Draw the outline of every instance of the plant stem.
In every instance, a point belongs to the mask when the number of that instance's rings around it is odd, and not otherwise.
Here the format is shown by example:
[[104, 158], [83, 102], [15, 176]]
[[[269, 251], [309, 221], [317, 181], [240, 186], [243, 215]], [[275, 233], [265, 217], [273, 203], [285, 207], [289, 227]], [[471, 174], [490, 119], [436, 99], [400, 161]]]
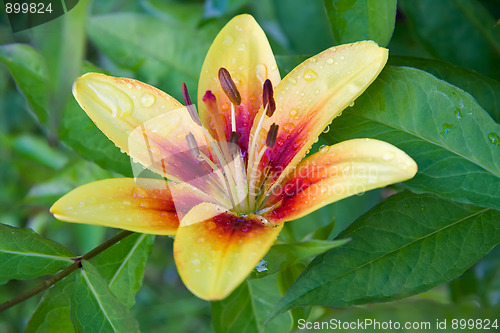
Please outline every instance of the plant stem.
[[75, 259], [74, 263], [43, 282], [37, 286], [30, 290], [0, 305], [0, 312], [1, 312], [13, 306], [26, 300], [50, 287], [74, 271], [81, 267], [82, 260], [88, 260], [96, 256], [105, 250], [133, 233], [130, 231], [123, 231], [96, 247], [82, 256]]

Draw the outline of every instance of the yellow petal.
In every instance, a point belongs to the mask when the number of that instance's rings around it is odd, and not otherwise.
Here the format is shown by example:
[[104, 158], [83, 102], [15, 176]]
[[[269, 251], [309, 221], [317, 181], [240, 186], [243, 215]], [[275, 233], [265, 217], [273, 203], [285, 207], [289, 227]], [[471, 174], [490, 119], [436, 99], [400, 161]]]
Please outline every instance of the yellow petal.
[[125, 78], [119, 78], [97, 73], [88, 73], [74, 80], [73, 94], [80, 105], [99, 128], [120, 148], [128, 152], [128, 138], [130, 133], [140, 125], [149, 120], [159, 116], [169, 111], [178, 109], [183, 107], [179, 102], [167, 94], [151, 86], [136, 80]]
[[219, 109], [225, 122], [226, 140], [229, 140], [231, 132], [230, 113], [230, 101], [222, 90], [218, 77], [218, 71], [222, 66], [228, 70], [242, 98], [242, 102], [235, 110], [237, 131], [240, 135], [240, 145], [246, 151], [249, 134], [254, 118], [262, 103], [262, 87], [266, 79], [270, 79], [274, 86], [280, 82], [280, 75], [269, 43], [263, 31], [252, 16], [245, 14], [235, 17], [219, 32], [208, 52], [203, 65], [198, 87], [198, 106], [201, 120], [212, 132], [213, 136], [217, 137], [215, 130], [211, 126], [210, 114], [202, 100], [207, 90], [212, 91], [216, 98]]
[[193, 294], [205, 300], [216, 300], [224, 298], [230, 294], [246, 277], [267, 252], [272, 245], [282, 228], [282, 224], [272, 228], [261, 223], [263, 218], [256, 215], [239, 216], [219, 206], [207, 203], [202, 203], [194, 208], [183, 218], [174, 242], [174, 257], [180, 275], [184, 283]]
[[164, 235], [175, 235], [179, 222], [179, 218], [191, 208], [203, 201], [210, 200], [208, 196], [202, 194], [185, 185], [173, 185], [161, 180], [141, 179], [139, 185], [131, 178], [118, 178], [98, 181], [81, 186], [70, 192], [61, 198], [51, 207], [51, 211], [57, 219], [70, 222], [98, 225], [129, 230], [137, 232]]
[[[298, 66], [284, 78], [276, 88], [275, 95], [277, 109], [273, 116], [265, 119], [262, 128], [267, 129], [274, 123], [280, 125], [275, 145], [269, 155], [269, 160], [262, 167], [269, 165], [270, 169], [268, 181], [268, 186], [283, 179], [299, 162], [305, 155], [315, 140], [329, 123], [373, 82], [386, 63], [388, 50], [380, 47], [372, 41], [363, 41], [358, 43], [342, 45], [328, 49], [304, 62]], [[265, 142], [261, 139], [258, 144], [263, 147]]]
[[265, 207], [273, 207], [263, 215], [270, 221], [276, 223], [293, 220], [301, 217], [328, 204], [356, 194], [412, 178], [417, 171], [417, 165], [407, 154], [388, 143], [372, 139], [354, 139], [331, 146], [322, 148], [318, 153], [314, 154], [302, 161], [294, 172], [289, 174], [285, 181], [275, 188], [265, 202]]

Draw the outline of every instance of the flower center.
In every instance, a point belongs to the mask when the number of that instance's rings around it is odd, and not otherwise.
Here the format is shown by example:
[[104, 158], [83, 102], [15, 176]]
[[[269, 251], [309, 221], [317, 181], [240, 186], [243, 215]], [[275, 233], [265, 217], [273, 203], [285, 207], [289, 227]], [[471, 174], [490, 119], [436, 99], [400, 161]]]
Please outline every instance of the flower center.
[[[266, 80], [263, 85], [262, 108], [255, 131], [250, 136], [248, 144], [248, 151], [242, 151], [239, 142], [240, 138], [236, 125], [235, 107], [241, 104], [241, 96], [229, 72], [224, 68], [220, 68], [218, 76], [221, 87], [230, 102], [230, 115], [231, 133], [228, 140], [224, 129], [223, 114], [219, 109], [215, 95], [209, 89], [202, 98], [206, 106], [214, 128], [217, 140], [213, 140], [206, 129], [202, 127], [208, 142], [211, 154], [207, 156], [201, 152], [193, 135], [186, 136], [190, 152], [197, 160], [208, 163], [219, 180], [222, 188], [224, 188], [232, 206], [228, 208], [234, 212], [242, 214], [257, 213], [263, 200], [258, 200], [262, 196], [261, 187], [265, 178], [265, 170], [260, 167], [261, 161], [268, 150], [272, 149], [276, 141], [279, 126], [273, 123], [267, 131], [265, 145], [259, 142], [260, 134], [265, 130], [262, 125], [265, 118], [272, 116], [276, 108], [273, 96], [273, 88], [270, 80]], [[195, 123], [201, 126], [198, 115], [192, 105], [185, 84], [183, 84], [183, 96], [189, 113]]]

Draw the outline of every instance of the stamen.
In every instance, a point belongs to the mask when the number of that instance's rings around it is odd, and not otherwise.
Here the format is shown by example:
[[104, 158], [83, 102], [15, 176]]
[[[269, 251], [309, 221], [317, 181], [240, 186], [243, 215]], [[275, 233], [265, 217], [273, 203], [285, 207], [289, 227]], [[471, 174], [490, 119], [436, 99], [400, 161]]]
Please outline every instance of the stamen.
[[276, 141], [278, 129], [279, 129], [279, 126], [274, 123], [273, 123], [270, 128], [266, 139], [266, 143], [267, 147], [272, 148], [274, 145]]
[[263, 89], [263, 107], [266, 108], [267, 106], [266, 114], [269, 118], [272, 116], [276, 108], [275, 99], [274, 101], [273, 94], [273, 89], [271, 81], [268, 79], [264, 82]]
[[201, 123], [198, 115], [195, 108], [190, 99], [187, 87], [185, 83], [183, 81], [182, 86], [182, 92], [183, 98], [189, 114], [194, 122], [201, 127]]
[[219, 70], [218, 75], [221, 86], [226, 95], [234, 105], [240, 105], [241, 103], [241, 97], [239, 91], [238, 91], [234, 82], [232, 79], [230, 74], [227, 69], [226, 69], [222, 67]]
[[193, 134], [191, 133], [190, 133], [186, 135], [186, 138], [190, 152], [193, 157], [198, 158], [200, 153], [199, 148], [197, 144], [196, 140]]
[[233, 131], [231, 134], [230, 139], [229, 150], [230, 154], [234, 154], [237, 152], [239, 139], [239, 135], [237, 132]]

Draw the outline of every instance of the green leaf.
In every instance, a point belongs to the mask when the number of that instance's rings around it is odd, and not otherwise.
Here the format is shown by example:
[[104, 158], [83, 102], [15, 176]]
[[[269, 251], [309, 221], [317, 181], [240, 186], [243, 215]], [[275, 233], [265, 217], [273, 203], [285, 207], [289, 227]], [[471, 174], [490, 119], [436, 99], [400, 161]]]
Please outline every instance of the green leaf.
[[[297, 54], [316, 54], [330, 47], [334, 44], [334, 40], [324, 8], [323, 4], [319, 1], [287, 0], [272, 0], [274, 6], [274, 10], [279, 25], [288, 39], [289, 44], [289, 48]], [[315, 24], [310, 24], [312, 20]]]
[[407, 66], [417, 68], [433, 74], [438, 78], [448, 82], [470, 93], [476, 100], [493, 118], [496, 122], [500, 122], [500, 82], [489, 78], [474, 71], [463, 68], [441, 60], [428, 59], [406, 56], [391, 56], [388, 64], [396, 66]]
[[7, 67], [15, 81], [19, 89], [25, 96], [31, 109], [42, 123], [47, 124], [48, 119], [47, 104], [47, 89], [48, 75], [45, 61], [41, 54], [29, 45], [19, 44], [8, 44], [0, 46], [0, 62]]
[[[131, 175], [130, 159], [124, 154], [100, 131], [72, 97], [67, 99], [59, 129], [59, 135], [64, 142], [73, 148], [84, 158], [94, 162], [106, 169], [114, 170], [124, 175]], [[31, 108], [42, 122], [47, 125], [48, 119], [47, 103], [49, 94], [48, 84], [49, 80], [45, 61], [41, 54], [30, 46], [21, 44], [0, 45], [0, 61], [7, 66], [20, 90], [26, 98]], [[101, 72], [103, 71], [88, 63], [84, 63], [81, 74], [88, 72]]]
[[399, 3], [417, 35], [430, 53], [437, 57], [451, 62], [457, 65], [472, 69], [496, 79], [500, 78], [500, 36], [499, 32], [500, 26], [496, 24], [495, 20], [478, 0], [443, 0], [439, 1], [429, 0], [401, 0]]
[[11, 279], [28, 279], [50, 274], [54, 274], [58, 271], [67, 267], [74, 262], [71, 258], [76, 256], [61, 245], [48, 239], [42, 238], [30, 229], [24, 228], [15, 228], [4, 224], [0, 224], [0, 285]]
[[272, 247], [266, 255], [252, 272], [249, 278], [259, 278], [274, 274], [293, 262], [315, 256], [334, 248], [343, 245], [349, 241], [348, 239], [343, 239], [341, 240], [313, 240], [301, 242], [291, 243], [277, 244]]
[[18, 136], [13, 139], [11, 143], [13, 150], [21, 155], [42, 165], [55, 170], [61, 169], [67, 162], [68, 158], [63, 154], [49, 145], [47, 141], [40, 138], [39, 136], [25, 134], [24, 135]]
[[99, 255], [93, 261], [94, 265], [102, 276], [107, 282], [110, 289], [122, 303], [124, 303], [129, 309], [135, 302], [135, 296], [141, 287], [146, 263], [154, 243], [154, 235], [140, 234], [137, 233], [129, 236], [123, 240], [109, 248]]
[[69, 333], [75, 331], [70, 316], [70, 304], [69, 295], [72, 291], [74, 284], [74, 279], [71, 277], [67, 277], [50, 288], [48, 292], [44, 296], [31, 317], [26, 328], [26, 333]]
[[349, 237], [353, 240], [342, 247], [318, 256], [307, 268], [276, 306], [275, 311], [279, 313], [296, 306], [320, 304], [338, 307], [375, 302], [387, 301], [416, 294], [457, 277], [491, 250], [500, 240], [500, 211], [452, 202], [429, 194], [420, 196], [407, 191], [390, 197], [360, 218], [343, 233], [341, 237]]
[[212, 303], [212, 319], [215, 333], [236, 332], [234, 333], [252, 332], [289, 332], [292, 323], [290, 314], [281, 315], [263, 326], [265, 319], [270, 315], [274, 305], [280, 298], [275, 276], [270, 276], [265, 278], [257, 280], [245, 281], [230, 295], [226, 299]]
[[364, 40], [372, 40], [376, 42], [381, 46], [387, 46], [391, 38], [395, 26], [396, 10], [396, 0], [364, 0], [360, 1], [344, 0], [324, 0], [326, 10], [336, 44], [344, 44]]
[[109, 288], [106, 282], [99, 274], [95, 267], [87, 261], [82, 261], [82, 269], [77, 272], [73, 293], [70, 297], [71, 307], [71, 317], [77, 332], [139, 332], [138, 324], [125, 307], [114, 295]]
[[500, 209], [500, 128], [469, 94], [424, 72], [415, 69], [388, 67], [357, 101], [353, 108], [348, 109], [332, 123], [332, 129], [324, 139], [330, 138], [331, 143], [354, 138], [376, 138], [393, 144], [404, 151], [417, 162], [419, 170], [416, 176], [404, 184], [415, 192], [432, 192], [456, 201]]
[[[425, 300], [416, 300], [410, 299], [384, 304], [374, 304], [367, 307], [355, 307], [344, 309], [333, 309], [329, 314], [314, 321], [319, 322], [327, 322], [331, 324], [330, 331], [351, 332], [356, 332], [356, 330], [341, 330], [342, 326], [352, 322], [357, 323], [368, 323], [358, 332], [369, 333], [391, 332], [392, 331], [404, 333], [421, 332], [429, 332], [433, 333], [444, 332], [459, 332], [466, 333], [483, 331], [479, 329], [475, 330], [470, 326], [464, 325], [464, 320], [460, 323], [459, 319], [466, 318], [471, 320], [476, 319], [481, 319], [484, 324], [487, 317], [489, 321], [489, 329], [483, 330], [493, 332], [498, 329], [492, 325], [498, 315], [499, 308], [484, 308], [471, 303], [449, 304], [444, 304], [433, 301]], [[396, 323], [400, 323], [400, 329], [395, 329], [381, 330], [379, 324], [393, 322], [392, 328]], [[458, 328], [454, 329], [451, 328], [454, 318], [459, 324]], [[406, 323], [416, 326], [405, 328]]]
[[138, 72], [138, 79], [159, 88], [175, 97], [181, 97], [181, 83], [185, 82], [191, 91], [195, 92], [203, 60], [211, 42], [200, 32], [185, 26], [160, 20], [144, 14], [120, 13], [93, 17], [89, 22], [88, 27], [89, 37], [99, 50], [119, 66]]

